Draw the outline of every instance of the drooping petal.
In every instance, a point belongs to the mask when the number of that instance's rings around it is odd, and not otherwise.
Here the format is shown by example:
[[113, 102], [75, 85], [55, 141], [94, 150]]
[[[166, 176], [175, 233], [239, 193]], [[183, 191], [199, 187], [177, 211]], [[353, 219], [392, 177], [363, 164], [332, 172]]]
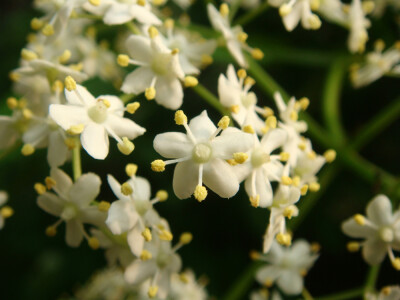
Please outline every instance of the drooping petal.
[[89, 205], [91, 201], [95, 200], [96, 196], [99, 194], [100, 190], [101, 180], [99, 176], [93, 173], [86, 173], [79, 177], [77, 181], [73, 185], [69, 191], [69, 200], [77, 204], [81, 208], [85, 207]]
[[132, 35], [127, 39], [126, 43], [126, 47], [130, 56], [135, 60], [142, 62], [145, 62], [150, 63], [152, 58], [152, 50], [150, 45], [150, 41], [148, 37], [137, 35]]
[[236, 61], [241, 67], [246, 68], [248, 67], [248, 64], [241, 49], [241, 45], [239, 41], [235, 39], [231, 39], [227, 41], [227, 47], [229, 51], [233, 57]]
[[283, 22], [286, 29], [286, 30], [290, 32], [291, 31], [297, 26], [301, 18], [302, 12], [302, 6], [300, 3], [294, 5], [291, 12], [287, 16], [283, 17]]
[[208, 187], [222, 198], [229, 198], [235, 195], [239, 189], [239, 182], [231, 168], [232, 168], [227, 162], [218, 158], [216, 158], [204, 165], [203, 178], [204, 183]]
[[76, 219], [71, 219], [73, 220], [66, 221], [66, 242], [68, 246], [73, 247], [78, 247], [81, 243], [83, 239], [83, 232], [82, 223], [81, 223]]
[[81, 135], [81, 140], [82, 146], [87, 152], [91, 156], [96, 159], [104, 159], [108, 155], [109, 149], [109, 141], [106, 130], [102, 125], [91, 122], [85, 128]]
[[367, 240], [364, 245], [362, 251], [363, 258], [371, 265], [376, 265], [381, 263], [384, 259], [386, 255], [387, 251], [387, 244], [379, 240], [372, 238], [374, 239]]
[[[273, 194], [272, 188], [270, 183], [268, 179], [264, 176], [262, 169], [257, 169], [252, 172], [256, 172], [255, 177], [255, 191], [256, 195], [259, 195], [260, 199], [259, 203], [260, 207], [267, 207], [271, 205], [272, 204]], [[252, 177], [251, 175], [246, 179], [245, 184], [245, 189], [248, 195], [250, 196], [254, 196], [252, 190], [253, 190], [252, 185]]]
[[68, 149], [66, 145], [65, 144], [63, 136], [58, 131], [54, 131], [50, 133], [49, 138], [49, 143], [47, 157], [48, 162], [51, 167], [58, 167], [64, 164], [67, 158], [68, 154]]
[[155, 138], [153, 142], [153, 146], [156, 151], [161, 155], [166, 158], [179, 158], [183, 157], [190, 156], [193, 148], [192, 142], [188, 139], [187, 135], [179, 132], [168, 132], [166, 133], [158, 134]]
[[130, 93], [137, 94], [144, 92], [146, 88], [150, 87], [152, 81], [155, 76], [154, 72], [148, 67], [139, 67], [129, 74], [126, 77], [121, 88], [122, 91], [126, 93]]
[[183, 199], [189, 198], [193, 193], [198, 183], [198, 175], [199, 171], [198, 170], [199, 166], [191, 161], [187, 161], [181, 162], [176, 165], [173, 178], [173, 188], [174, 192], [178, 198]]
[[131, 229], [137, 222], [139, 217], [132, 202], [121, 200], [119, 200], [112, 203], [108, 212], [108, 216], [106, 222], [107, 225], [113, 234], [121, 234]]
[[179, 108], [182, 104], [183, 100], [183, 91], [182, 86], [179, 80], [174, 77], [170, 78], [165, 76], [161, 76], [157, 78], [155, 86], [156, 91], [156, 95], [155, 99], [157, 103], [169, 109], [175, 110]]

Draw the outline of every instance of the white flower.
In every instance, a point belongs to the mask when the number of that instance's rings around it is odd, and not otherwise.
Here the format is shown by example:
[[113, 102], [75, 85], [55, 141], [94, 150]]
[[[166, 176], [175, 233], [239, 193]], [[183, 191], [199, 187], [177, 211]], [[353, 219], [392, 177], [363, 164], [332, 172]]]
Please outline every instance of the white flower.
[[387, 286], [381, 289], [380, 293], [379, 294], [371, 293], [373, 292], [368, 292], [365, 296], [365, 300], [396, 300], [400, 299], [400, 286], [398, 285], [394, 286]]
[[109, 142], [108, 135], [112, 136], [118, 143], [119, 149], [125, 154], [129, 154], [133, 149], [133, 144], [127, 139], [133, 139], [145, 132], [145, 129], [141, 127], [129, 119], [123, 118], [124, 110], [123, 102], [118, 97], [110, 95], [104, 95], [94, 98], [83, 86], [77, 85], [76, 88], [70, 91], [66, 87], [65, 92], [68, 104], [67, 105], [55, 104], [50, 105], [49, 110], [50, 117], [60, 126], [65, 130], [75, 134], [81, 133], [81, 142], [84, 149], [95, 159], [103, 159], [108, 155], [109, 149]]
[[396, 43], [390, 48], [383, 52], [384, 47], [384, 43], [381, 39], [375, 42], [375, 51], [366, 54], [366, 61], [360, 66], [356, 65], [351, 72], [351, 76], [350, 77], [354, 86], [354, 87], [358, 88], [369, 84], [377, 80], [385, 75], [396, 75], [400, 74], [400, 43]]
[[238, 71], [239, 79], [236, 74], [233, 65], [229, 64], [227, 71], [227, 78], [222, 73], [219, 77], [218, 82], [218, 94], [222, 105], [228, 108], [232, 111], [232, 116], [242, 129], [246, 124], [251, 126], [256, 130], [257, 134], [262, 134], [262, 131], [265, 127], [265, 123], [256, 113], [265, 114], [265, 110], [257, 106], [257, 97], [254, 92], [249, 92], [249, 90], [254, 83], [255, 82], [246, 78], [246, 72], [242, 69]]
[[55, 224], [49, 227], [55, 234], [56, 228], [63, 220], [66, 224], [66, 243], [72, 247], [76, 247], [80, 245], [84, 236], [89, 238], [82, 224], [86, 223], [98, 226], [104, 226], [106, 214], [98, 209], [97, 205], [90, 205], [99, 193], [101, 183], [100, 179], [96, 174], [92, 173], [83, 174], [74, 184], [70, 177], [60, 169], [52, 168], [50, 174], [50, 183], [52, 188], [57, 194], [46, 192], [38, 196], [37, 203], [39, 207], [48, 213], [61, 218]]
[[8, 199], [8, 194], [4, 191], [0, 191], [0, 208], [1, 206], [0, 213], [0, 230], [4, 227], [5, 221], [5, 219], [10, 217], [12, 216], [14, 211], [13, 210], [12, 208], [8, 206], [4, 206]]
[[178, 55], [179, 50], [172, 50], [166, 47], [158, 36], [158, 32], [154, 27], [150, 27], [151, 38], [147, 37], [135, 35], [130, 36], [126, 42], [126, 46], [131, 57], [134, 58], [126, 61], [126, 66], [128, 63], [140, 66], [126, 77], [121, 88], [125, 93], [131, 93], [138, 94], [146, 91], [145, 95], [148, 100], [155, 99], [158, 104], [170, 109], [176, 109], [181, 106], [183, 99], [183, 91], [181, 83], [185, 75], [180, 65]]
[[269, 286], [273, 284], [276, 281], [278, 287], [287, 295], [296, 295], [302, 292], [303, 288], [303, 278], [319, 256], [316, 254], [312, 253], [309, 243], [304, 240], [298, 240], [289, 248], [281, 246], [277, 243], [273, 244], [270, 252], [266, 255], [259, 258], [269, 263], [269, 265], [261, 268], [256, 274], [256, 278], [259, 283]]
[[317, 11], [321, 15], [326, 19], [330, 21], [344, 26], [346, 25], [348, 20], [348, 16], [345, 12], [344, 10], [345, 10], [343, 3], [339, 0], [321, 0], [321, 2]]
[[374, 265], [382, 263], [387, 253], [395, 269], [400, 270], [400, 258], [394, 258], [393, 249], [400, 250], [400, 211], [392, 212], [392, 205], [389, 199], [384, 195], [378, 195], [372, 199], [367, 206], [366, 211], [366, 217], [360, 214], [357, 214], [343, 223], [342, 228], [343, 232], [351, 237], [366, 239], [360, 243], [352, 242], [348, 244], [348, 249], [352, 251], [362, 247], [362, 254], [367, 263]]
[[[204, 200], [207, 194], [206, 189], [202, 186], [203, 182], [207, 186], [221, 197], [225, 198], [229, 198], [235, 195], [239, 188], [239, 182], [231, 167], [225, 160], [232, 158], [234, 153], [240, 153], [248, 151], [254, 142], [252, 135], [231, 127], [227, 128], [229, 121], [229, 117], [224, 117], [220, 122], [217, 129], [209, 118], [206, 111], [204, 111], [187, 125], [187, 119], [182, 111], [178, 111], [175, 116], [176, 123], [184, 126], [188, 134], [177, 132], [171, 132], [160, 134], [155, 137], [153, 145], [156, 151], [164, 157], [175, 159], [165, 161], [157, 160], [152, 163], [153, 170], [158, 171], [163, 171], [165, 164], [177, 163], [174, 173], [173, 184], [174, 191], [178, 198], [183, 199], [190, 197], [193, 193], [196, 199], [200, 201]], [[218, 137], [217, 135], [223, 130], [222, 134]]]
[[247, 68], [248, 64], [242, 52], [242, 48], [252, 54], [254, 58], [261, 59], [263, 55], [260, 49], [254, 49], [250, 47], [246, 44], [247, 35], [239, 24], [231, 28], [229, 20], [229, 8], [227, 4], [223, 3], [220, 8], [220, 13], [210, 2], [207, 6], [208, 15], [210, 22], [215, 30], [221, 32], [226, 42], [226, 45], [228, 50], [236, 61], [241, 67]]
[[260, 289], [260, 290], [252, 292], [250, 296], [250, 300], [282, 300], [282, 298], [278, 291], [273, 291], [271, 297], [269, 297], [270, 294], [268, 290], [266, 289]]
[[318, 16], [311, 11], [316, 10], [319, 5], [317, 1], [307, 0], [291, 0], [287, 2], [286, 0], [268, 0], [269, 4], [276, 7], [279, 7], [279, 12], [282, 18], [285, 27], [287, 31], [292, 31], [298, 24], [301, 20], [302, 27], [306, 29], [310, 29], [315, 30], [321, 28], [321, 22]]
[[140, 5], [137, 0], [101, 0], [99, 6], [94, 6], [87, 2], [83, 7], [88, 11], [96, 15], [103, 16], [103, 20], [105, 24], [112, 25], [123, 24], [131, 21], [136, 20], [140, 23], [148, 25], [160, 25], [161, 21], [157, 18], [151, 10], [151, 6], [147, 3], [144, 5]]
[[350, 28], [350, 33], [348, 39], [348, 47], [351, 53], [362, 53], [365, 49], [365, 45], [368, 40], [368, 34], [367, 29], [370, 25], [370, 22], [365, 16], [361, 2], [361, 0], [353, 0], [350, 6], [348, 19], [348, 23]]
[[170, 295], [171, 299], [178, 300], [204, 300], [208, 299], [204, 286], [203, 286], [197, 282], [195, 276], [193, 272], [188, 270], [180, 274], [172, 274], [171, 279], [171, 288]]

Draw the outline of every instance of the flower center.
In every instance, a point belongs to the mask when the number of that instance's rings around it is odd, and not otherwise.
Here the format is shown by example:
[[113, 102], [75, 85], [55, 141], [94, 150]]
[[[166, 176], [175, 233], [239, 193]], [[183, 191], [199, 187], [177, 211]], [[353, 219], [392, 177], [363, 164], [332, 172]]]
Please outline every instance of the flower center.
[[160, 253], [157, 257], [156, 262], [159, 268], [162, 269], [165, 267], [170, 263], [171, 259], [171, 255], [164, 253]]
[[61, 214], [61, 218], [66, 221], [68, 221], [74, 218], [78, 215], [78, 211], [75, 205], [68, 203], [64, 208]]
[[200, 163], [199, 164], [208, 162], [211, 158], [212, 154], [212, 150], [210, 144], [200, 143], [196, 145], [195, 146], [192, 153], [192, 158], [196, 163]]
[[249, 92], [251, 93], [243, 94], [241, 97], [242, 105], [246, 108], [248, 108], [255, 105], [257, 101], [256, 96], [253, 92]]
[[146, 214], [147, 212], [151, 207], [151, 205], [149, 201], [145, 200], [141, 200], [135, 199], [134, 203], [135, 205], [136, 211], [142, 216]]
[[392, 228], [388, 226], [386, 226], [379, 229], [379, 235], [383, 242], [389, 243], [393, 241], [394, 237], [394, 233]]
[[164, 75], [168, 73], [170, 64], [172, 57], [173, 56], [169, 53], [156, 53], [152, 61], [151, 66], [152, 69], [155, 73], [160, 75]]
[[102, 102], [101, 100], [94, 105], [88, 109], [88, 115], [94, 122], [99, 123], [103, 123], [107, 118], [107, 107], [103, 100]]
[[261, 166], [265, 163], [269, 162], [270, 158], [269, 154], [264, 151], [261, 147], [259, 147], [252, 151], [251, 158], [252, 167], [257, 168]]

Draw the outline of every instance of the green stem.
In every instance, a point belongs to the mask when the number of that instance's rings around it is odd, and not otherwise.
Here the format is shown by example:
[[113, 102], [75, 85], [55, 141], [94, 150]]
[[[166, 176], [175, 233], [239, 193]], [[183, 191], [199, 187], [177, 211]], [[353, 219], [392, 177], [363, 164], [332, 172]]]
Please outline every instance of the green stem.
[[201, 84], [200, 83], [192, 89], [208, 103], [217, 110], [223, 115], [230, 115], [230, 111], [225, 108], [224, 108], [217, 98], [206, 88]]
[[341, 125], [340, 102], [340, 98], [342, 87], [346, 72], [346, 68], [347, 64], [343, 60], [342, 58], [337, 58], [339, 59], [334, 60], [329, 69], [328, 74], [323, 92], [323, 97], [322, 101], [323, 107], [323, 113], [327, 129], [331, 132], [331, 136], [335, 139], [338, 144], [343, 144], [346, 138], [345, 131]]
[[235, 21], [235, 24], [241, 25], [245, 25], [247, 24], [256, 18], [264, 12], [269, 7], [268, 2], [269, 1], [263, 1], [265, 2], [256, 8], [251, 10], [247, 13], [239, 18]]
[[375, 287], [376, 283], [379, 273], [380, 267], [380, 263], [379, 265], [373, 266], [371, 266], [367, 276], [365, 285], [364, 290], [364, 292], [371, 292], [375, 291]]
[[390, 104], [369, 121], [360, 131], [356, 137], [354, 141], [350, 146], [354, 149], [360, 149], [374, 139], [378, 134], [384, 130], [399, 117], [400, 113], [400, 97], [397, 98]]
[[314, 299], [308, 290], [304, 287], [303, 286], [302, 295], [305, 300], [312, 300]]
[[125, 104], [129, 102], [135, 98], [135, 94], [122, 94], [118, 97], [122, 100], [122, 102]]
[[141, 35], [141, 32], [140, 31], [134, 23], [130, 22], [129, 22], [125, 24], [128, 29], [134, 34], [137, 35]]
[[353, 289], [345, 291], [330, 295], [326, 296], [318, 297], [315, 298], [315, 300], [340, 300], [353, 299], [364, 294], [364, 288], [355, 288], [357, 289]]
[[254, 282], [254, 275], [255, 273], [262, 264], [260, 261], [254, 261], [248, 267], [238, 278], [232, 285], [228, 293], [221, 299], [224, 300], [234, 300], [243, 299], [246, 297], [244, 297], [246, 293]]
[[75, 181], [80, 177], [82, 173], [81, 162], [80, 145], [80, 141], [78, 137], [75, 137], [75, 141], [76, 145], [73, 149], [72, 152], [72, 164], [74, 180]]

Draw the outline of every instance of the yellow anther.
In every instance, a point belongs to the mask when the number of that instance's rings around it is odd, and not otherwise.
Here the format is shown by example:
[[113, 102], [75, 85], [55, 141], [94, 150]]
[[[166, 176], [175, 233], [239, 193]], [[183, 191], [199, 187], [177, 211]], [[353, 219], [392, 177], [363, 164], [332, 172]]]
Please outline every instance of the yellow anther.
[[133, 193], [133, 189], [131, 185], [127, 182], [126, 182], [121, 185], [121, 193], [127, 196], [132, 194]]
[[254, 134], [255, 132], [254, 128], [250, 125], [245, 125], [242, 130], [247, 133]]
[[300, 106], [300, 107], [302, 110], [306, 110], [308, 107], [310, 103], [310, 100], [306, 97], [302, 97], [304, 98], [301, 98], [298, 102]]
[[230, 122], [230, 118], [227, 116], [223, 116], [220, 120], [217, 125], [219, 126], [217, 127], [224, 129], [228, 128]]
[[227, 161], [229, 165], [233, 166], [237, 165], [237, 162], [233, 159], [227, 159], [229, 160], [225, 160]]
[[362, 4], [362, 8], [365, 14], [369, 14], [372, 13], [375, 8], [375, 4], [374, 1], [363, 1]]
[[291, 185], [293, 182], [292, 178], [291, 178], [287, 176], [282, 176], [281, 179], [281, 183], [285, 185]]
[[53, 84], [52, 87], [52, 91], [55, 92], [61, 93], [64, 89], [64, 85], [60, 80], [56, 80]]
[[64, 141], [64, 143], [70, 151], [71, 150], [74, 149], [77, 145], [77, 143], [75, 139], [73, 138], [66, 138]]
[[296, 213], [296, 209], [294, 205], [291, 205], [287, 207], [284, 210], [283, 215], [289, 219], [291, 219], [294, 215]]
[[14, 210], [9, 206], [4, 206], [3, 208], [2, 206], [0, 213], [2, 217], [6, 219], [7, 218], [11, 217], [14, 213]]
[[253, 260], [258, 260], [261, 256], [261, 255], [258, 251], [252, 250], [251, 250], [249, 254], [250, 258]]
[[117, 63], [122, 67], [127, 67], [129, 64], [130, 59], [128, 55], [124, 54], [119, 54], [117, 58]]
[[259, 60], [263, 59], [264, 55], [264, 54], [261, 49], [257, 48], [255, 48], [251, 51], [251, 55], [254, 59]]
[[278, 243], [282, 245], [289, 246], [291, 245], [291, 239], [292, 239], [290, 234], [286, 233], [279, 233], [276, 235], [276, 239]]
[[145, 89], [145, 96], [147, 100], [153, 100], [156, 96], [156, 91], [154, 87], [150, 87]]
[[80, 124], [76, 125], [72, 125], [66, 132], [71, 135], [78, 135], [82, 133], [85, 127], [83, 124]]
[[67, 76], [65, 79], [64, 83], [65, 87], [68, 91], [72, 91], [76, 89], [76, 82], [71, 76]]
[[355, 216], [353, 217], [355, 221], [358, 225], [364, 226], [365, 224], [365, 218], [364, 216], [360, 214], [355, 214], [357, 215], [353, 215]]
[[55, 226], [48, 226], [45, 231], [45, 234], [49, 237], [53, 237], [57, 234], [57, 230]]
[[140, 106], [140, 103], [138, 102], [132, 102], [134, 103], [129, 103], [126, 107], [127, 112], [131, 114], [134, 114]]
[[160, 201], [162, 202], [167, 200], [168, 198], [168, 192], [165, 190], [159, 190], [156, 194], [156, 198]]
[[174, 119], [176, 124], [178, 125], [182, 125], [187, 124], [187, 117], [182, 110], [179, 110], [175, 112], [175, 114]]
[[25, 49], [25, 48], [21, 50], [21, 55], [22, 59], [29, 61], [37, 59], [38, 57], [36, 53], [28, 49]]
[[361, 247], [360, 243], [354, 241], [347, 243], [347, 247], [346, 245], [348, 251], [351, 252], [355, 252], [359, 251], [360, 247]]
[[312, 192], [318, 192], [320, 189], [320, 184], [317, 182], [313, 182], [309, 184], [309, 190]]
[[165, 169], [165, 163], [164, 161], [157, 159], [159, 160], [154, 160], [151, 164], [151, 169], [156, 172], [163, 172]]
[[157, 225], [157, 228], [161, 230], [165, 229], [165, 226], [164, 225], [160, 223], [160, 224]]
[[22, 115], [25, 120], [30, 120], [32, 118], [33, 114], [31, 110], [26, 108], [22, 110]]
[[22, 155], [27, 156], [28, 156], [34, 153], [35, 149], [31, 144], [26, 144], [22, 147], [21, 151]]
[[229, 108], [231, 112], [236, 114], [239, 113], [240, 109], [240, 106], [238, 105], [233, 105]]
[[301, 191], [301, 195], [303, 196], [307, 194], [309, 186], [306, 184], [302, 186], [300, 190]]
[[[274, 116], [274, 111], [269, 107], [265, 106], [264, 108], [263, 106], [263, 116], [267, 118], [273, 116]], [[276, 118], [275, 119], [276, 121]]]
[[74, 70], [79, 72], [83, 70], [83, 64], [84, 63], [80, 62], [76, 64], [70, 64], [69, 67], [70, 68]]
[[265, 120], [265, 124], [269, 127], [267, 128], [274, 128], [272, 129], [276, 128], [277, 124], [277, 120], [275, 116], [272, 115], [272, 116], [267, 117], [266, 122]]
[[385, 42], [381, 39], [379, 39], [375, 41], [374, 46], [375, 50], [379, 52], [382, 52], [383, 51], [385, 47]]
[[18, 100], [14, 97], [11, 97], [7, 98], [6, 102], [9, 109], [12, 109], [10, 110], [17, 108], [18, 106]]
[[180, 243], [185, 245], [190, 243], [192, 241], [193, 237], [193, 235], [189, 232], [184, 232], [186, 233], [182, 233], [180, 237]]
[[186, 284], [189, 283], [189, 280], [188, 275], [187, 277], [185, 273], [181, 273], [179, 276], [180, 281]]
[[137, 0], [137, 4], [141, 6], [145, 6], [146, 5], [146, 1], [144, 0]]
[[315, 151], [311, 150], [313, 151], [311, 151], [307, 153], [307, 157], [311, 160], [312, 160], [316, 159], [317, 155]]
[[290, 119], [293, 121], [297, 121], [298, 119], [298, 113], [296, 111], [292, 111], [290, 114]]
[[273, 280], [271, 278], [267, 278], [264, 282], [265, 283], [263, 283], [265, 287], [269, 288], [272, 287], [273, 283]]
[[100, 243], [98, 239], [99, 238], [94, 237], [90, 237], [88, 240], [88, 244], [91, 249], [95, 250], [99, 249], [100, 245]]
[[249, 199], [251, 204], [251, 206], [252, 206], [256, 208], [259, 207], [260, 197], [258, 194], [257, 195], [253, 197], [252, 195]]
[[310, 6], [311, 8], [311, 10], [315, 11], [319, 9], [320, 5], [320, 0], [311, 0]]
[[241, 32], [237, 34], [237, 38], [239, 42], [244, 43], [245, 43], [248, 37], [248, 34], [244, 32]]
[[299, 144], [298, 147], [299, 149], [304, 151], [306, 148], [306, 144], [303, 142]]
[[384, 287], [381, 289], [381, 293], [386, 296], [390, 295], [392, 291], [390, 286], [385, 286], [387, 287]]
[[60, 56], [58, 60], [60, 64], [64, 64], [68, 62], [68, 61], [71, 57], [71, 51], [67, 49], [68, 50], [65, 50], [61, 56]]
[[104, 104], [104, 107], [105, 105], [108, 109], [111, 105], [111, 104], [109, 100], [105, 99], [97, 99], [97, 102], [100, 102]]
[[308, 273], [306, 269], [301, 269], [300, 268], [299, 273], [302, 277], [305, 277], [307, 274]]
[[108, 212], [109, 209], [111, 204], [109, 202], [105, 201], [101, 201], [98, 205], [98, 210], [102, 212]]
[[20, 74], [19, 74], [16, 72], [10, 72], [9, 75], [10, 80], [14, 82], [18, 81], [20, 78]]
[[224, 3], [220, 5], [219, 11], [222, 16], [224, 16], [224, 17], [229, 15], [229, 6], [225, 3]]
[[135, 164], [132, 163], [128, 164], [127, 164], [125, 168], [125, 171], [128, 176], [131, 177], [136, 175], [138, 168], [139, 167]]
[[280, 161], [285, 162], [289, 160], [290, 154], [287, 152], [281, 152], [280, 155]]
[[240, 78], [244, 79], [247, 75], [247, 73], [245, 69], [239, 69], [237, 72], [237, 76]]
[[51, 24], [47, 24], [43, 27], [42, 32], [45, 36], [50, 36], [54, 34], [54, 28]]
[[395, 258], [392, 262], [392, 266], [398, 271], [400, 271], [400, 258]]
[[158, 290], [158, 286], [150, 286], [148, 290], [148, 297], [150, 298], [154, 298], [157, 294]]
[[170, 29], [174, 27], [174, 20], [170, 18], [169, 18], [165, 20], [164, 23], [164, 27], [168, 29]]
[[148, 31], [150, 38], [156, 38], [154, 37], [158, 36], [159, 33], [157, 29], [153, 26], [149, 27]]
[[203, 54], [201, 57], [201, 63], [206, 66], [212, 64], [213, 62], [213, 58], [209, 55]]
[[244, 81], [244, 85], [246, 85], [253, 86], [256, 82], [252, 77], [248, 76]]
[[300, 184], [301, 178], [299, 176], [295, 176], [292, 178], [293, 182], [292, 181], [293, 186], [298, 187]]
[[241, 164], [245, 162], [248, 158], [248, 154], [242, 152], [238, 152], [233, 154], [233, 159], [239, 164]]
[[196, 187], [193, 196], [194, 194], [195, 199], [201, 202], [206, 198], [208, 193], [206, 188], [204, 186], [198, 185]]
[[26, 98], [20, 98], [19, 103], [18, 101], [18, 106], [21, 110], [22, 109], [26, 108], [27, 104], [28, 104]]
[[135, 148], [134, 144], [126, 137], [122, 137], [122, 143], [118, 143], [117, 146], [119, 150], [122, 154], [127, 155], [131, 154], [132, 152]]
[[152, 240], [152, 234], [149, 228], [145, 228], [145, 229], [142, 233], [143, 238], [144, 236], [145, 241], [147, 241], [148, 242]]
[[43, 21], [37, 18], [33, 18], [30, 23], [31, 28], [34, 30], [39, 30], [43, 27], [44, 23]]
[[394, 44], [394, 48], [397, 48], [395, 49], [400, 50], [400, 41], [396, 41]]
[[290, 14], [292, 10], [292, 6], [289, 5], [285, 3], [286, 4], [281, 5], [279, 8], [279, 13], [281, 17], [284, 17]]
[[143, 250], [140, 255], [140, 258], [142, 261], [146, 261], [151, 259], [152, 258], [152, 254], [147, 250]]
[[35, 191], [40, 195], [44, 194], [46, 191], [46, 186], [41, 183], [35, 183], [34, 186]]
[[311, 251], [315, 253], [319, 252], [321, 249], [321, 245], [317, 242], [312, 242], [310, 248]]
[[324, 156], [327, 162], [329, 163], [333, 162], [336, 158], [336, 151], [332, 149], [327, 150], [324, 154]]
[[57, 184], [55, 180], [49, 176], [48, 175], [45, 179], [45, 184], [47, 189], [49, 190], [53, 188]]
[[161, 240], [166, 241], [172, 241], [173, 237], [172, 233], [169, 231], [164, 229], [158, 234], [160, 235], [158, 235]]
[[184, 86], [187, 87], [194, 87], [198, 85], [198, 79], [192, 76], [186, 76], [184, 79]]
[[172, 55], [175, 55], [179, 53], [181, 51], [177, 48], [174, 48], [171, 52]]
[[313, 14], [310, 17], [309, 15], [308, 21], [310, 25], [310, 27], [312, 30], [316, 30], [320, 28], [322, 23], [320, 19], [317, 15]]
[[101, 2], [101, 0], [89, 0], [89, 3], [93, 5], [94, 6], [99, 6]]

